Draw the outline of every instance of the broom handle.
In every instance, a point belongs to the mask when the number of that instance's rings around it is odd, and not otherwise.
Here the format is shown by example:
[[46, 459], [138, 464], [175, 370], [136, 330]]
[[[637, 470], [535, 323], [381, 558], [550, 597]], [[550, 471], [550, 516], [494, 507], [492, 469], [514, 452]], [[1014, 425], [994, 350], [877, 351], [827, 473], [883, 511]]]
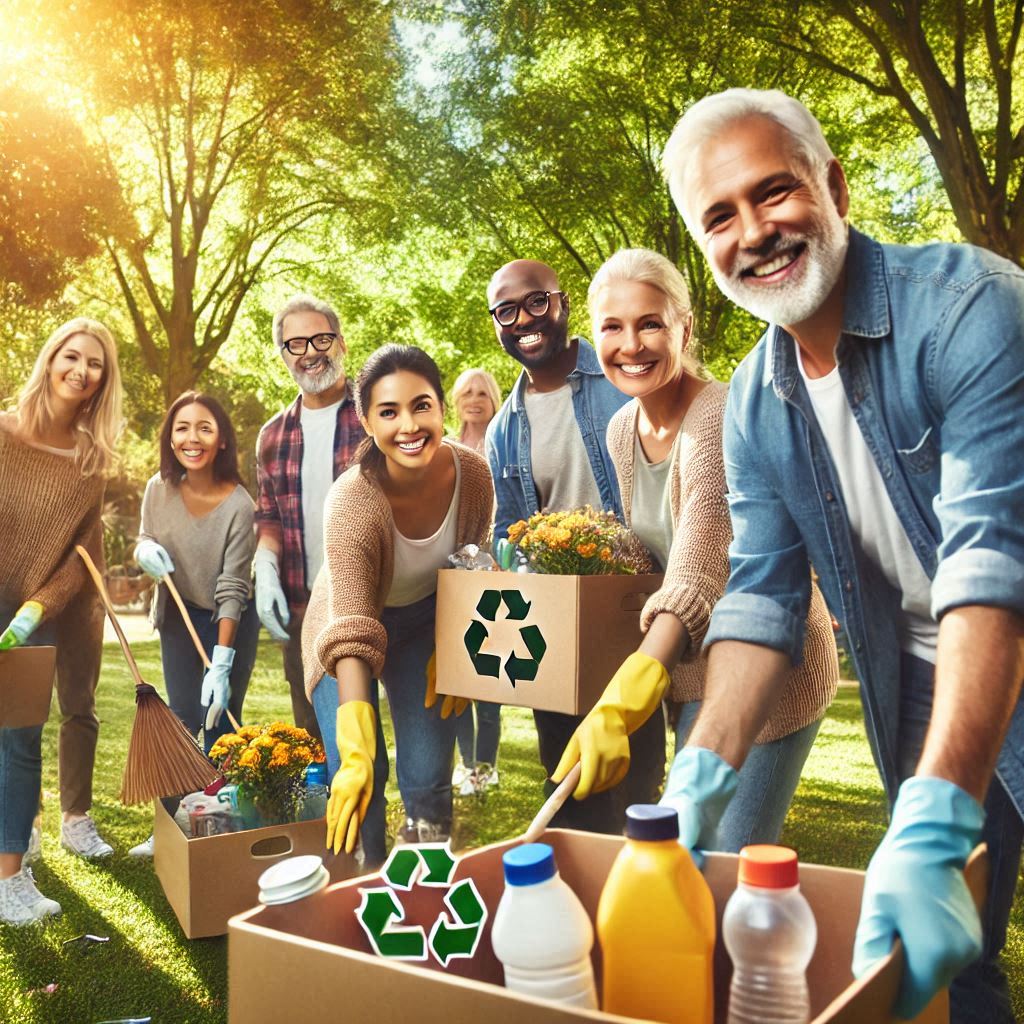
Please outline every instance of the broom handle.
[[552, 819], [578, 784], [581, 773], [581, 764], [577, 762], [562, 781], [548, 798], [520, 838], [522, 842], [527, 843], [537, 842], [544, 832]]
[[76, 545], [76, 550], [83, 560], [98, 590], [107, 614], [114, 628], [125, 658], [137, 687], [145, 685], [124, 633], [115, 613], [102, 577], [91, 557], [85, 548], [80, 545]]
[[[168, 572], [162, 579], [172, 597], [180, 611], [187, 630], [204, 665], [207, 669], [211, 668], [212, 664], [199, 638], [179, 592]], [[233, 729], [237, 732], [241, 727], [230, 711], [226, 707], [225, 712]]]

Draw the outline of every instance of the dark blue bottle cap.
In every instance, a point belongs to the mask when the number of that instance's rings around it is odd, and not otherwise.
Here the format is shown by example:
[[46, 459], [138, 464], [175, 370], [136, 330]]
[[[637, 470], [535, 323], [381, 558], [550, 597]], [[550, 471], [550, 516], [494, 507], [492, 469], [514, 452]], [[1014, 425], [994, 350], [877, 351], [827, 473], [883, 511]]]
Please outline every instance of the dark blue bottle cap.
[[531, 843], [512, 848], [505, 853], [502, 859], [506, 884], [517, 886], [527, 886], [542, 882], [553, 877], [556, 872], [553, 850], [550, 845], [542, 843]]
[[635, 804], [628, 807], [626, 813], [626, 834], [628, 838], [644, 841], [679, 840], [679, 827], [677, 811], [672, 808], [653, 804]]

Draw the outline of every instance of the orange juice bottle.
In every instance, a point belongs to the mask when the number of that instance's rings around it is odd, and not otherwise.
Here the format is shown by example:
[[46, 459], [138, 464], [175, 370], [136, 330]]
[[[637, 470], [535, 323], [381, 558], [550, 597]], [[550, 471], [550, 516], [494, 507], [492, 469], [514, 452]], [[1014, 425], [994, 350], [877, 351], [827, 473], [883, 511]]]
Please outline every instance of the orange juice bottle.
[[606, 1012], [674, 1024], [713, 1024], [713, 956], [715, 941], [715, 910], [711, 891], [687, 850], [678, 844], [678, 816], [672, 808], [637, 804], [627, 808], [626, 843], [613, 864], [598, 904], [597, 927], [603, 958], [603, 995], [601, 1008]]

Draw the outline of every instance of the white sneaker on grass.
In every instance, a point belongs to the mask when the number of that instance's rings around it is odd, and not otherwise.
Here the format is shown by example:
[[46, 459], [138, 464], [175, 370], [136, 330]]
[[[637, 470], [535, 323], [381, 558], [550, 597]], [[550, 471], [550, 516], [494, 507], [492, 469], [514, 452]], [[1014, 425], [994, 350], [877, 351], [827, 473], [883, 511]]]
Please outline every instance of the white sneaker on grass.
[[76, 855], [89, 859], [103, 858], [113, 854], [113, 848], [99, 835], [94, 821], [87, 815], [63, 821], [61, 831], [61, 845]]
[[35, 885], [31, 869], [23, 865], [21, 871], [9, 878], [0, 880], [0, 921], [11, 925], [20, 926], [42, 921], [48, 916], [61, 914], [60, 904], [43, 896]]
[[154, 836], [152, 832], [147, 839], [140, 843], [134, 846], [128, 851], [128, 855], [135, 858], [153, 858]]
[[455, 767], [453, 771], [451, 783], [454, 792], [460, 793], [464, 784], [469, 780], [474, 770], [461, 761]]

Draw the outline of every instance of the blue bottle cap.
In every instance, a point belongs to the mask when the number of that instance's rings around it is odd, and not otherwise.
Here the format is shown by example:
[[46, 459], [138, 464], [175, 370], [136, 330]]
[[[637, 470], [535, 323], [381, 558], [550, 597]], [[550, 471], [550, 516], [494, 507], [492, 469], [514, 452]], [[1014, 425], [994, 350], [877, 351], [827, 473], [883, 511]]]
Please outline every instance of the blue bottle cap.
[[628, 807], [626, 813], [626, 834], [628, 838], [644, 841], [678, 840], [679, 836], [679, 825], [677, 812], [673, 808], [652, 804], [635, 804]]
[[314, 785], [322, 785], [326, 786], [328, 783], [327, 763], [319, 763], [313, 762], [308, 765], [305, 771], [305, 783], [307, 786]]
[[509, 850], [502, 857], [505, 879], [507, 884], [515, 886], [527, 886], [542, 882], [553, 877], [556, 872], [553, 850], [550, 845], [543, 843], [522, 844]]

